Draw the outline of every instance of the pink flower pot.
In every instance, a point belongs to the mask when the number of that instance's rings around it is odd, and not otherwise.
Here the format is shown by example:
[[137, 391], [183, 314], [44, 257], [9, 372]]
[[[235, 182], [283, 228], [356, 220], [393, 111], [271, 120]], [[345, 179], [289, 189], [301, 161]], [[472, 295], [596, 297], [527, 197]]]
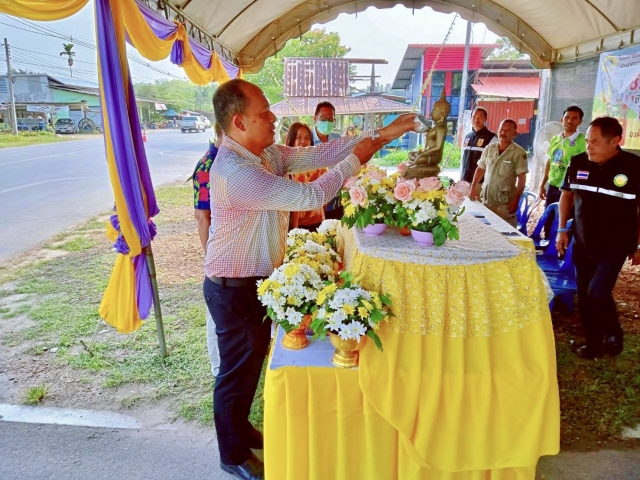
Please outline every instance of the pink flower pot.
[[424, 232], [411, 229], [411, 234], [415, 242], [422, 246], [433, 246], [434, 244], [433, 234], [430, 232]]
[[372, 236], [375, 237], [381, 235], [386, 230], [387, 226], [385, 223], [376, 223], [372, 225], [368, 225], [363, 228], [363, 232], [368, 236]]

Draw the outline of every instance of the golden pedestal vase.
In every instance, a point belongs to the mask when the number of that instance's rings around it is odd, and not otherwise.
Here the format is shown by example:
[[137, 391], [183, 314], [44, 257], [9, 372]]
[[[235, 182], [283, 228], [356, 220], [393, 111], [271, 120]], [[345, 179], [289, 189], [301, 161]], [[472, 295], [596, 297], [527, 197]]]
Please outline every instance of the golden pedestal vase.
[[306, 348], [309, 343], [306, 335], [306, 331], [310, 324], [312, 319], [312, 315], [304, 315], [303, 320], [300, 327], [293, 329], [289, 332], [285, 333], [282, 343], [283, 347], [292, 350], [298, 350]]
[[343, 340], [336, 334], [329, 332], [330, 343], [336, 348], [331, 360], [334, 365], [340, 368], [354, 368], [359, 366], [359, 350], [366, 337], [362, 336], [359, 343], [356, 339]]

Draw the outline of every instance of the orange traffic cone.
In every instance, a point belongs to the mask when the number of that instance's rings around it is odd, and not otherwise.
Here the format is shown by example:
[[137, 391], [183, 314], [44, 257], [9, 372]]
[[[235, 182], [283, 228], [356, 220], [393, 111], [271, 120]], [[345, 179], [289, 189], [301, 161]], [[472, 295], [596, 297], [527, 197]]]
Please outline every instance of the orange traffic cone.
[[147, 142], [146, 130], [142, 130], [142, 138], [143, 142]]

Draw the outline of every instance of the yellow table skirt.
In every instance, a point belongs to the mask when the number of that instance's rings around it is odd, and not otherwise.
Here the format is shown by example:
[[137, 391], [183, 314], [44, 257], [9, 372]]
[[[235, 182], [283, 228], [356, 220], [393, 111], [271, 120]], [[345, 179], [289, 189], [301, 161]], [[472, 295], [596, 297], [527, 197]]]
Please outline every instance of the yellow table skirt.
[[[539, 456], [558, 453], [560, 416], [554, 340], [544, 285], [533, 255], [526, 250], [510, 259], [471, 265], [416, 265], [368, 256], [359, 251], [347, 232], [343, 236], [345, 266], [369, 289], [390, 293], [397, 318], [378, 331], [385, 350], [380, 353], [368, 338], [361, 347], [359, 370], [307, 366], [299, 367], [286, 366], [267, 370], [265, 388], [265, 464], [267, 480], [343, 480], [351, 479], [410, 480], [533, 480]], [[298, 353], [303, 361], [305, 350]]]

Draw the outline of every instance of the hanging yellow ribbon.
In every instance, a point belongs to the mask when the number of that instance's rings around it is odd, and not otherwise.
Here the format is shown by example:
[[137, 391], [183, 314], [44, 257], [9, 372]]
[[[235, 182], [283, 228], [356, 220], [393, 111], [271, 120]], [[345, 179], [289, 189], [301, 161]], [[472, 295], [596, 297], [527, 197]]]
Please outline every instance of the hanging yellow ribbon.
[[88, 2], [88, 0], [0, 0], [0, 12], [17, 17], [41, 21], [49, 21], [58, 20], [69, 17], [80, 11]]

